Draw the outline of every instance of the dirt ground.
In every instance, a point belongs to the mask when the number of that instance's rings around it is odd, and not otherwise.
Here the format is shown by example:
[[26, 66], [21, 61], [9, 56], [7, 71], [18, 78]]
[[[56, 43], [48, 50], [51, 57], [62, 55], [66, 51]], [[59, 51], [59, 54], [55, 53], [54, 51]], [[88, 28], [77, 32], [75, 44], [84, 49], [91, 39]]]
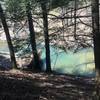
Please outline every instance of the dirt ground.
[[38, 73], [33, 73], [29, 71], [27, 71], [12, 70], [8, 71], [0, 71], [0, 100], [96, 100], [94, 94], [95, 89], [95, 85], [94, 78], [78, 77], [79, 76], [63, 75], [54, 74]]

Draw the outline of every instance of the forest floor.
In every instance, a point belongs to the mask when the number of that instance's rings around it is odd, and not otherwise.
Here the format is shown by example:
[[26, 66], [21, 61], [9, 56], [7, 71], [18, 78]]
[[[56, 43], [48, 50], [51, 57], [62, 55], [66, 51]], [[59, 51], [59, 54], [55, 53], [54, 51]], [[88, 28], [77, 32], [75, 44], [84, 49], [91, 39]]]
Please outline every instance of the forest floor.
[[13, 70], [15, 69], [8, 71], [0, 71], [0, 100], [96, 100], [94, 96], [93, 96], [95, 89], [95, 85], [94, 78], [90, 78], [74, 76], [70, 75], [61, 75], [50, 73], [52, 74], [40, 73], [33, 73], [29, 71], [27, 71]]

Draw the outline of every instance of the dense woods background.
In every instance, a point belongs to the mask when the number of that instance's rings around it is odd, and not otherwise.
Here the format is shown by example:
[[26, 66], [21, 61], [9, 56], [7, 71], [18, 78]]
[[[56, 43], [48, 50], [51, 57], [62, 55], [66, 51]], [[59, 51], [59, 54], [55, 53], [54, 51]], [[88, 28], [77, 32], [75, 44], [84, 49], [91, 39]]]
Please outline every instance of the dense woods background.
[[[12, 72], [0, 71], [1, 75], [0, 77], [1, 81], [4, 77], [6, 83], [9, 84], [11, 80], [6, 77], [14, 77], [15, 86], [17, 89], [17, 84], [21, 84], [18, 79], [19, 78], [25, 79], [25, 85], [30, 87], [29, 88], [25, 87], [24, 88], [32, 90], [37, 87], [32, 83], [37, 82], [40, 80], [39, 85], [42, 81], [41, 78], [46, 81], [52, 82], [56, 85], [55, 79], [58, 83], [62, 78], [59, 86], [66, 87], [64, 91], [67, 91], [68, 87], [60, 85], [64, 83], [63, 81], [67, 84], [73, 84], [71, 88], [76, 84], [75, 89], [81, 90], [82, 84], [84, 85], [84, 91], [81, 97], [81, 93], [76, 92], [74, 93], [79, 95], [72, 95], [72, 91], [70, 95], [64, 94], [65, 97], [56, 98], [59, 92], [53, 99], [50, 91], [50, 99], [48, 93], [46, 99], [42, 98], [41, 100], [55, 100], [55, 99], [60, 100], [63, 98], [67, 100], [67, 96], [72, 100], [76, 97], [76, 100], [81, 100], [82, 97], [85, 100], [100, 100], [100, 60], [99, 62], [100, 54], [100, 46], [99, 13], [99, 0], [0, 0], [0, 40], [6, 40], [8, 45], [9, 51], [10, 62], [10, 67], [6, 67], [8, 63], [6, 64], [7, 57], [6, 59], [7, 54], [0, 52], [0, 58], [3, 63], [0, 63], [0, 69], [4, 70], [8, 70], [12, 67], [15, 71], [12, 75]], [[71, 67], [65, 62], [68, 62], [68, 52], [72, 57], [69, 61], [71, 65], [78, 68], [78, 73], [77, 70], [72, 71], [72, 75], [63, 76], [63, 80], [61, 75], [56, 76], [58, 70], [59, 74], [69, 74], [67, 73], [61, 73], [63, 68], [67, 67], [67, 66]], [[83, 77], [83, 74], [77, 74], [82, 72], [83, 67], [86, 71], [89, 69], [89, 71], [93, 72], [92, 76]], [[88, 61], [83, 63], [82, 64], [78, 63], [83, 55], [84, 54]], [[88, 85], [91, 93], [84, 94], [89, 89], [86, 89]], [[74, 62], [70, 60], [78, 58], [79, 61]], [[37, 93], [33, 95], [39, 95], [43, 92], [39, 93], [38, 89], [36, 89]], [[27, 83], [27, 75], [31, 84]], [[55, 60], [60, 55], [59, 61]], [[87, 65], [87, 69], [85, 69], [83, 65]], [[81, 57], [77, 58], [77, 53]], [[31, 93], [30, 100], [33, 98]], [[2, 90], [6, 90], [5, 86], [1, 85], [5, 88]], [[87, 58], [86, 55], [90, 53], [90, 54]], [[53, 52], [56, 56], [52, 56]], [[1, 98], [3, 95], [7, 96], [1, 93]], [[57, 68], [53, 67], [55, 64]], [[35, 81], [33, 77], [37, 78]], [[57, 87], [53, 90], [56, 91]], [[76, 66], [82, 66], [81, 68]], [[48, 73], [42, 73], [46, 71]], [[31, 73], [31, 77], [28, 75]], [[48, 83], [48, 87], [51, 83]], [[60, 95], [64, 95], [61, 92]], [[36, 97], [36, 100], [40, 99]], [[18, 71], [19, 74], [15, 73]], [[81, 82], [83, 80], [84, 84]], [[59, 68], [59, 64], [61, 64]], [[53, 78], [54, 76], [54, 80], [52, 80]], [[77, 83], [73, 82], [77, 81]], [[17, 91], [15, 94], [17, 95]], [[54, 51], [51, 50], [56, 50]], [[24, 76], [25, 73], [25, 78]]]

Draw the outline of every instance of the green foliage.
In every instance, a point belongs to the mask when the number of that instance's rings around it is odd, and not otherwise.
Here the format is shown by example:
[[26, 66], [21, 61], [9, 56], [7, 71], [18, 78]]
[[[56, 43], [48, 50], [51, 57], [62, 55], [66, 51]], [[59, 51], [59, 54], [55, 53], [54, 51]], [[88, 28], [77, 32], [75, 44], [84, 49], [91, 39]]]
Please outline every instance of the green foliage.
[[21, 39], [15, 38], [17, 39], [13, 39], [13, 41], [14, 49], [17, 54], [17, 56], [23, 56], [27, 54], [31, 53], [30, 43], [29, 40], [30, 42], [29, 38], [27, 39]]
[[73, 0], [68, 1], [70, 0], [51, 0], [50, 4], [51, 2], [51, 8], [53, 9], [58, 7], [67, 6], [70, 1], [71, 1]]
[[44, 3], [46, 4], [48, 10], [52, 10], [59, 7], [68, 6], [69, 2], [74, 1], [72, 0], [34, 0], [40, 5]]
[[7, 11], [10, 16], [11, 20], [16, 21], [22, 20], [25, 16], [25, 9], [23, 0], [7, 0], [6, 3], [7, 7]]

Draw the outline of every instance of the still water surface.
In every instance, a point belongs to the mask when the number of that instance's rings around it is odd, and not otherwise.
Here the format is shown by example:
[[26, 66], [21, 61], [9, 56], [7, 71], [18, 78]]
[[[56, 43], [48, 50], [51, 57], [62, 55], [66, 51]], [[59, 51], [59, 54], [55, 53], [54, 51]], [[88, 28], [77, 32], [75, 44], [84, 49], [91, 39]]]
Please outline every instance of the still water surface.
[[[50, 47], [51, 55], [50, 53], [51, 58], [51, 62], [52, 70], [56, 71], [56, 72], [68, 74], [78, 75], [89, 76], [93, 76], [95, 75], [94, 70], [95, 69], [94, 60], [93, 49], [91, 48], [83, 49], [76, 53], [71, 52], [73, 51], [68, 51], [67, 53], [61, 50], [55, 49], [54, 47]], [[0, 41], [0, 53], [3, 52], [3, 53], [5, 52], [9, 52], [7, 44], [5, 41]], [[45, 64], [46, 66], [45, 61], [46, 63], [45, 58], [45, 50], [43, 47], [42, 52], [42, 53], [41, 57], [43, 61], [44, 65], [43, 70], [45, 70]]]
[[8, 46], [6, 41], [0, 41], [0, 52], [9, 52]]

